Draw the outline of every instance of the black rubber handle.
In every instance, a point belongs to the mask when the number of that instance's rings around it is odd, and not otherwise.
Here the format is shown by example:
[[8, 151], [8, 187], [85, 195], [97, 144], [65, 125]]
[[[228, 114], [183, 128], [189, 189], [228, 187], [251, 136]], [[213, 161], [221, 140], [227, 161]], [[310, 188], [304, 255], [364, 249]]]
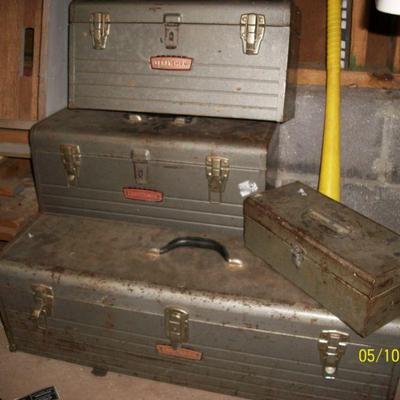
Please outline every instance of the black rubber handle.
[[223, 257], [225, 261], [229, 263], [233, 260], [230, 259], [229, 253], [225, 247], [217, 241], [210, 239], [198, 237], [179, 237], [167, 243], [166, 245], [159, 249], [159, 254], [164, 254], [173, 250], [180, 247], [187, 247], [207, 249], [215, 251]]

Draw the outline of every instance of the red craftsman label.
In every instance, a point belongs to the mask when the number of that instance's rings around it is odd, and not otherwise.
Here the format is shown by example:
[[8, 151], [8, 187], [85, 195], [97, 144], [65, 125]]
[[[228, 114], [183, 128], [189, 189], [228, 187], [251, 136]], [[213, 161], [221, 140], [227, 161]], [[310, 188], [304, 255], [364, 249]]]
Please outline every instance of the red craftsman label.
[[192, 360], [199, 361], [202, 359], [202, 354], [201, 352], [183, 348], [179, 348], [175, 349], [172, 346], [168, 345], [164, 345], [158, 344], [160, 345], [156, 345], [156, 348], [157, 352], [163, 355]]
[[152, 69], [158, 70], [181, 71], [190, 71], [192, 67], [193, 59], [188, 57], [178, 56], [156, 56], [150, 58], [150, 64]]
[[163, 200], [163, 193], [158, 191], [149, 189], [131, 188], [123, 188], [123, 194], [126, 199], [134, 200], [138, 201], [155, 202], [162, 202]]

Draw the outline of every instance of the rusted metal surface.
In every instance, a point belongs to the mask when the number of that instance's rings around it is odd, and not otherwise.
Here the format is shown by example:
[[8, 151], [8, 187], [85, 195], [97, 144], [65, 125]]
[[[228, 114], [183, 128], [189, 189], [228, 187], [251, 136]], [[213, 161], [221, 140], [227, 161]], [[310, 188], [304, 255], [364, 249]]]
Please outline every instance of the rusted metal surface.
[[[7, 329], [19, 350], [45, 355], [100, 368], [257, 399], [308, 399], [357, 399], [371, 397], [376, 400], [391, 399], [398, 379], [398, 369], [384, 362], [368, 365], [361, 365], [356, 354], [361, 345], [397, 347], [400, 321], [393, 322], [367, 339], [359, 337], [336, 318], [246, 250], [240, 239], [212, 236], [228, 248], [232, 256], [243, 260], [244, 268], [231, 270], [217, 253], [201, 249], [178, 249], [156, 258], [149, 250], [187, 233], [170, 229], [72, 216], [41, 215], [6, 251], [0, 261], [0, 297], [5, 304], [0, 313], [8, 319]], [[346, 352], [341, 359], [337, 381], [327, 382], [322, 379], [318, 339], [322, 330], [333, 329], [347, 332], [350, 337]], [[188, 331], [178, 348], [202, 355], [191, 360], [158, 353], [157, 346], [172, 344], [165, 327], [165, 309], [183, 309], [188, 316]], [[47, 319], [47, 329], [39, 329], [30, 316], [36, 305], [31, 285], [51, 286], [53, 292], [52, 313]]]
[[[262, 258], [337, 315], [362, 335], [367, 335], [389, 321], [400, 315], [399, 303], [400, 299], [400, 236], [350, 209], [325, 197], [307, 186], [298, 182], [284, 187], [253, 196], [245, 201], [245, 239], [247, 247]], [[281, 253], [273, 260], [270, 255], [279, 248]], [[296, 251], [301, 254], [301, 261], [296, 263]]]

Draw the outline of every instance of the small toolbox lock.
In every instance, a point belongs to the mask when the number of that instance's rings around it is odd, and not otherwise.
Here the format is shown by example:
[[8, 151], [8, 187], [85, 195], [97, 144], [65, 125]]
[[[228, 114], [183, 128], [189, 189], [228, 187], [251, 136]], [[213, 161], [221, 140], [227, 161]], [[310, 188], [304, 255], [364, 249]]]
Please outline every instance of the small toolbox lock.
[[178, 44], [179, 36], [179, 25], [181, 22], [182, 18], [180, 14], [164, 14], [164, 24], [165, 30], [164, 39], [165, 47], [168, 49], [173, 49], [177, 48]]

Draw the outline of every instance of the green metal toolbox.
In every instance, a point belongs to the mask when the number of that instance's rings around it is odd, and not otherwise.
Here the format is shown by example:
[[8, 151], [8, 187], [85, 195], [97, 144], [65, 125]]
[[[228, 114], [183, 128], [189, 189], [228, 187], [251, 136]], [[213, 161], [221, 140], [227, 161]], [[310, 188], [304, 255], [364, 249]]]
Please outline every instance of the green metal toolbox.
[[[145, 225], [75, 216], [43, 214], [6, 248], [0, 258], [0, 311], [6, 330], [11, 350], [28, 352], [90, 366], [98, 373], [108, 370], [260, 400], [376, 400], [393, 399], [399, 376], [400, 363], [392, 362], [399, 353], [400, 319], [394, 321], [364, 339], [355, 333], [338, 319], [244, 248], [242, 240], [219, 235], [205, 235], [185, 241], [207, 246], [211, 243], [201, 241], [213, 239], [225, 246], [224, 259], [216, 252], [204, 249], [180, 248], [164, 253], [165, 243], [171, 249], [177, 246], [176, 237], [188, 236], [188, 232]], [[381, 350], [390, 352], [390, 359], [383, 355], [378, 361], [365, 358], [371, 352], [377, 356]]]
[[290, 31], [290, 0], [229, 1], [225, 0], [190, 1], [102, 0], [76, 0], [71, 3], [70, 24], [70, 49], [69, 104], [70, 108], [77, 108], [160, 113], [282, 121], [290, 116], [293, 100], [292, 91], [287, 91], [287, 73]]
[[34, 172], [41, 210], [178, 226], [193, 229], [223, 231], [234, 234], [243, 234], [243, 196], [254, 190], [264, 190], [266, 183], [267, 160], [268, 146], [272, 136], [279, 126], [272, 122], [199, 117], [185, 122], [166, 116], [151, 116], [127, 115], [117, 112], [82, 110], [64, 110], [34, 126], [31, 132], [31, 143]]
[[347, 207], [323, 195], [302, 183], [296, 182], [283, 187], [257, 194], [246, 199], [244, 207], [245, 221], [245, 239], [246, 247], [340, 318], [362, 336], [366, 336], [400, 315], [400, 235], [378, 224]]

